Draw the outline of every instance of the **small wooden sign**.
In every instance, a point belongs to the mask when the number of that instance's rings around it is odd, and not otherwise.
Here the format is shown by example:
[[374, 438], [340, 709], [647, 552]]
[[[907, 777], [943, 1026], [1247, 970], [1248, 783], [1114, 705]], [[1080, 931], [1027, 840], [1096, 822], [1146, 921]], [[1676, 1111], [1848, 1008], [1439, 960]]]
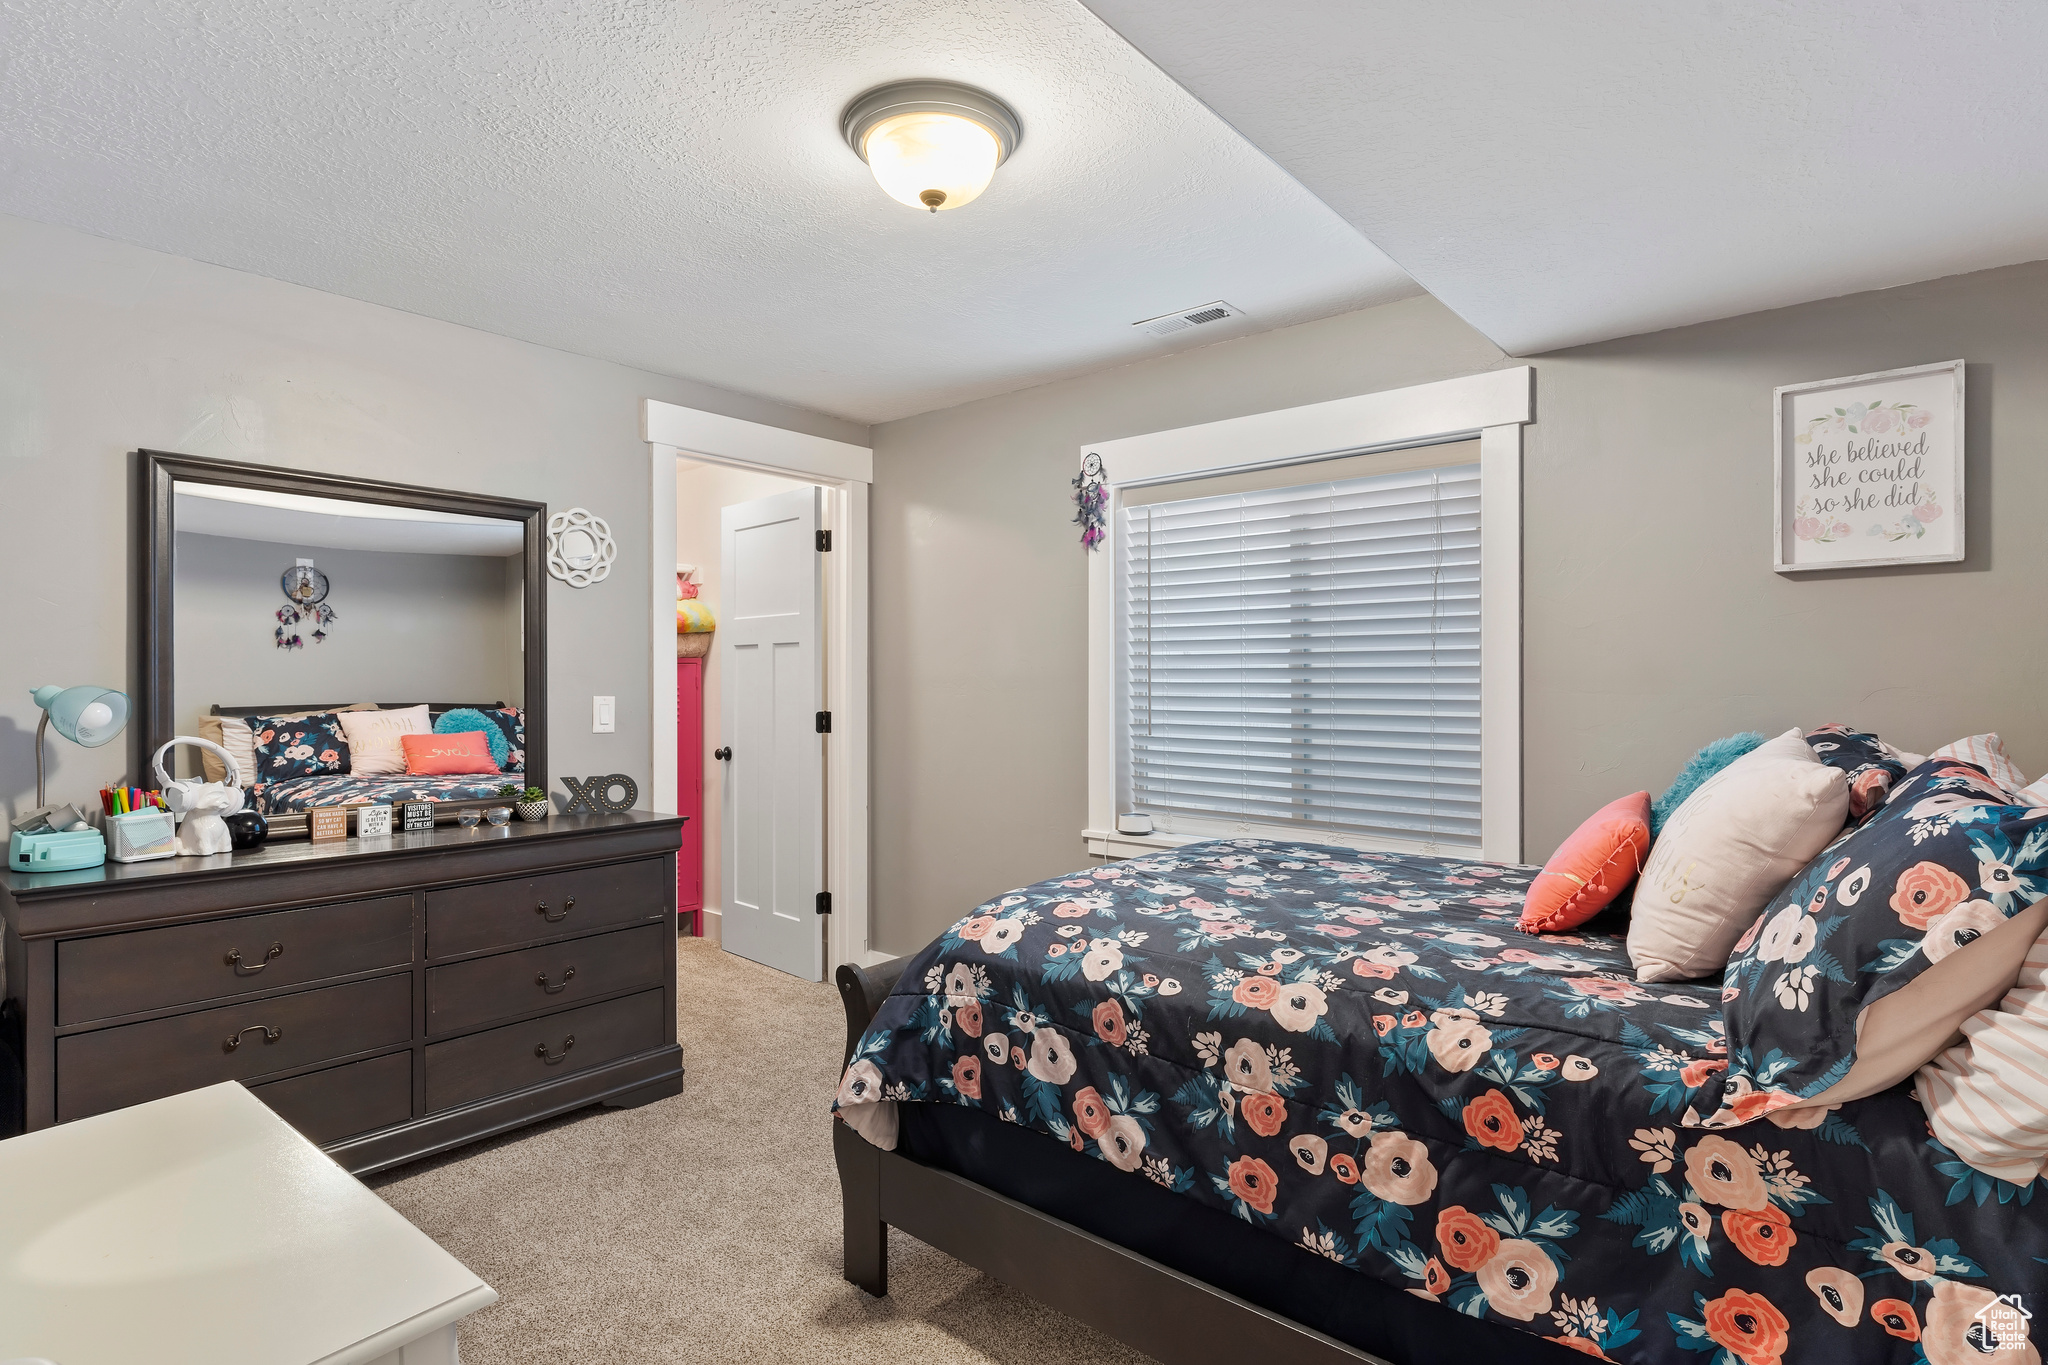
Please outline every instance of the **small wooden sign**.
[[312, 842], [344, 841], [348, 836], [349, 812], [347, 807], [314, 807], [310, 812], [310, 837]]
[[358, 808], [356, 817], [357, 835], [364, 838], [389, 836], [392, 829], [392, 808], [388, 805], [371, 805]]
[[430, 830], [434, 824], [435, 807], [433, 802], [419, 801], [410, 801], [403, 804], [402, 827], [405, 831]]

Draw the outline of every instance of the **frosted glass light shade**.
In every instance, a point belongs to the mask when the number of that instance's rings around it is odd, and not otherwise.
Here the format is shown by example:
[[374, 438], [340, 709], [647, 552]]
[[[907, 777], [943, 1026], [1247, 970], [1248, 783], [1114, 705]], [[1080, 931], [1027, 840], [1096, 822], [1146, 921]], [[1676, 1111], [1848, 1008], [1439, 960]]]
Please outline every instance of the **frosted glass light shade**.
[[936, 212], [959, 207], [979, 197], [1022, 138], [1022, 127], [1014, 111], [988, 92], [950, 81], [912, 80], [876, 87], [856, 98], [841, 114], [841, 132], [852, 149], [866, 161], [885, 194], [910, 207]]
[[935, 212], [964, 205], [980, 195], [991, 181], [1002, 154], [996, 138], [984, 127], [964, 117], [938, 112], [918, 112], [897, 115], [883, 120], [868, 134], [865, 151], [871, 170], [884, 192], [905, 205]]

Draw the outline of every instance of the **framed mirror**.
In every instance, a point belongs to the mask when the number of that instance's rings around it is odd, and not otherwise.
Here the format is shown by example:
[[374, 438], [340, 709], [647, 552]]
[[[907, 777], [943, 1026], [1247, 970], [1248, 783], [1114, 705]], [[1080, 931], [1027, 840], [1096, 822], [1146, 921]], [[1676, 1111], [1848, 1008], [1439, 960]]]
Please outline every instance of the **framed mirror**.
[[[547, 787], [545, 607], [547, 508], [535, 502], [218, 461], [142, 449], [137, 460], [139, 650], [137, 771], [145, 772], [157, 748], [177, 734], [211, 739], [235, 757], [248, 806], [268, 816], [275, 835], [299, 832], [311, 808], [431, 800], [444, 820], [466, 806], [506, 804], [503, 785]], [[222, 778], [225, 764], [192, 746], [179, 746], [171, 775]]]

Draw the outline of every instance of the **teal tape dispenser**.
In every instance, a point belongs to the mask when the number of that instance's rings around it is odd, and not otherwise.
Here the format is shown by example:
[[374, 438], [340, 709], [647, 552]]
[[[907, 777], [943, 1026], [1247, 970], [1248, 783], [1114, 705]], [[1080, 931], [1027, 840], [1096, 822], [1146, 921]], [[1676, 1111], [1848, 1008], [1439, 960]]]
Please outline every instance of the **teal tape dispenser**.
[[16, 831], [10, 834], [9, 865], [13, 870], [25, 872], [50, 872], [83, 869], [100, 866], [107, 860], [105, 839], [99, 831], [89, 828], [84, 830], [24, 834]]

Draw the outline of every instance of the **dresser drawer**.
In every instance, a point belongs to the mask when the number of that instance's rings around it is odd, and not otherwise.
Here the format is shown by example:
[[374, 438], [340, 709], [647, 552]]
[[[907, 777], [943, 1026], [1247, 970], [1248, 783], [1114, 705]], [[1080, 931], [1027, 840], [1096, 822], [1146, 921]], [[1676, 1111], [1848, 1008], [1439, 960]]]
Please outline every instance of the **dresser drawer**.
[[224, 999], [278, 986], [308, 982], [409, 963], [413, 958], [413, 906], [410, 894], [59, 942], [57, 950], [57, 1018], [60, 1026], [172, 1006]]
[[411, 1037], [411, 973], [334, 986], [59, 1038], [56, 1045], [57, 1121], [62, 1122], [227, 1080], [245, 1080], [381, 1047], [406, 1043]]
[[324, 1145], [407, 1121], [411, 1116], [411, 1052], [405, 1051], [251, 1087], [251, 1092], [313, 1143]]
[[436, 960], [492, 948], [522, 945], [543, 938], [586, 932], [661, 917], [672, 911], [674, 887], [664, 859], [592, 867], [535, 877], [436, 890], [427, 893], [427, 958]]
[[448, 1034], [552, 1005], [558, 1008], [629, 989], [662, 985], [665, 973], [665, 951], [673, 951], [674, 935], [665, 925], [650, 925], [429, 968], [427, 974], [427, 1025], [429, 1036]]
[[574, 1009], [435, 1044], [426, 1047], [426, 1108], [430, 1114], [517, 1090], [661, 1046], [665, 1039], [662, 990], [653, 991]]

